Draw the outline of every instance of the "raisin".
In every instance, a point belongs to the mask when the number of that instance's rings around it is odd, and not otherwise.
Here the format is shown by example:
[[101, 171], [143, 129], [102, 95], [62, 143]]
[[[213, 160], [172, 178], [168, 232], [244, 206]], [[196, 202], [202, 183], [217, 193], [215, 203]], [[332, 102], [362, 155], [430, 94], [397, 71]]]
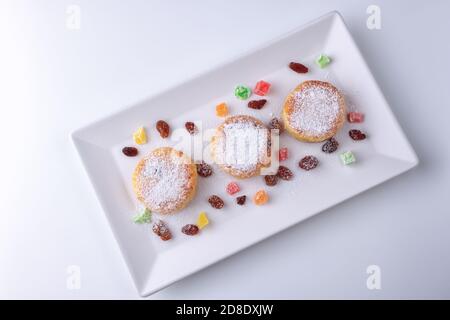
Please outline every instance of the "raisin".
[[224, 204], [224, 202], [221, 198], [216, 195], [213, 195], [209, 197], [208, 201], [213, 208], [219, 209], [223, 208]]
[[337, 140], [333, 138], [330, 138], [322, 147], [322, 151], [326, 153], [331, 153], [335, 152], [338, 148], [339, 144]]
[[246, 196], [244, 195], [242, 196], [240, 196], [236, 198], [236, 201], [238, 205], [244, 205], [246, 201]]
[[302, 64], [294, 62], [292, 62], [289, 64], [289, 68], [298, 73], [306, 73], [308, 72], [308, 68]]
[[277, 184], [278, 180], [278, 179], [277, 175], [267, 175], [263, 177], [265, 178], [264, 179], [267, 186], [275, 186]]
[[268, 126], [270, 130], [275, 129], [273, 130], [277, 129], [279, 133], [281, 133], [285, 130], [284, 129], [283, 123], [277, 118], [275, 117], [271, 119]]
[[123, 154], [129, 157], [133, 157], [137, 156], [138, 152], [138, 149], [134, 147], [124, 147], [122, 150]]
[[170, 231], [162, 220], [157, 220], [153, 225], [152, 227], [152, 231], [162, 239], [160, 240], [166, 241], [171, 239], [172, 237]]
[[159, 120], [156, 124], [156, 128], [162, 138], [167, 138], [169, 135], [170, 131], [170, 127], [167, 122], [163, 121], [164, 120]]
[[201, 177], [207, 177], [211, 176], [213, 172], [212, 167], [203, 161], [200, 163], [196, 164], [197, 172]]
[[293, 176], [293, 175], [292, 171], [288, 168], [284, 166], [279, 166], [277, 173], [277, 175], [280, 179], [285, 180], [291, 180]]
[[197, 133], [198, 131], [197, 127], [196, 126], [193, 122], [186, 122], [185, 125], [186, 130], [190, 133], [189, 134], [193, 135]]
[[307, 171], [311, 170], [317, 167], [319, 163], [319, 161], [316, 157], [312, 156], [305, 156], [305, 157], [301, 159], [299, 163], [299, 167]]
[[192, 224], [188, 224], [182, 227], [182, 233], [186, 234], [187, 235], [194, 235], [198, 234], [199, 230], [199, 227], [196, 225]]
[[258, 110], [262, 109], [265, 104], [266, 104], [267, 100], [265, 99], [262, 99], [258, 100], [252, 100], [248, 102], [248, 107], [252, 109], [256, 109]]
[[171, 239], [172, 237], [170, 232], [168, 231], [166, 232], [161, 234], [160, 239], [164, 241], [167, 241]]
[[349, 131], [349, 135], [352, 139], [357, 141], [366, 139], [366, 134], [359, 130], [354, 129]]

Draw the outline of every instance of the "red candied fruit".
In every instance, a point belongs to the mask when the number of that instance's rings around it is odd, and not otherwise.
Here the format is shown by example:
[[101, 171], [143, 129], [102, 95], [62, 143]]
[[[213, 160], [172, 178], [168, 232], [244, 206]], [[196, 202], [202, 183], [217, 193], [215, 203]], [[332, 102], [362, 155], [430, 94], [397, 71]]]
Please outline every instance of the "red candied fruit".
[[240, 189], [239, 185], [235, 182], [230, 182], [227, 186], [226, 190], [228, 194], [232, 195], [240, 191]]
[[271, 84], [262, 80], [257, 82], [254, 91], [254, 93], [261, 96], [266, 96], [264, 95], [268, 94], [269, 90], [271, 86]]
[[281, 148], [279, 151], [279, 161], [283, 161], [287, 159], [288, 159], [288, 148]]
[[364, 122], [364, 115], [363, 113], [355, 112], [349, 112], [347, 115], [348, 122], [353, 123], [360, 123]]

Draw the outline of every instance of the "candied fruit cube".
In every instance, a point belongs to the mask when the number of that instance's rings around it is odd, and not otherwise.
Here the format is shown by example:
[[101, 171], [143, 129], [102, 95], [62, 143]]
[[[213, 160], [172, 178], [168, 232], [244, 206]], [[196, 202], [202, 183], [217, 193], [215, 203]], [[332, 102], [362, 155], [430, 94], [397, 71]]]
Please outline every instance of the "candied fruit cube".
[[330, 64], [331, 60], [327, 55], [321, 54], [321, 56], [320, 54], [316, 60], [317, 65], [318, 64], [320, 68], [324, 68], [328, 65]]
[[240, 191], [240, 189], [239, 185], [235, 182], [230, 182], [227, 186], [226, 190], [228, 194], [232, 195]]
[[201, 229], [202, 229], [208, 225], [209, 223], [208, 217], [207, 216], [205, 212], [200, 212], [199, 216], [198, 217], [196, 225]]
[[271, 84], [262, 80], [257, 82], [254, 91], [254, 93], [258, 95], [263, 96], [267, 95], [271, 86]]
[[347, 151], [341, 154], [340, 153], [340, 158], [342, 162], [344, 165], [348, 165], [353, 163], [356, 162], [356, 159], [354, 155], [351, 151]]
[[221, 103], [216, 106], [216, 115], [220, 117], [224, 117], [228, 115], [228, 108], [226, 103]]
[[133, 219], [134, 223], [139, 224], [143, 224], [150, 223], [151, 221], [151, 211], [147, 208], [146, 208], [140, 212], [133, 217]]
[[242, 85], [237, 85], [235, 88], [235, 89], [234, 93], [237, 98], [241, 100], [245, 100], [249, 98], [250, 97], [252, 92], [250, 88], [246, 86]]
[[353, 123], [362, 123], [364, 120], [364, 115], [363, 113], [355, 112], [349, 112], [347, 116], [348, 120], [348, 122]]
[[287, 159], [288, 157], [288, 148], [281, 148], [279, 151], [279, 161], [283, 161]]
[[269, 198], [269, 197], [266, 191], [264, 190], [258, 190], [254, 196], [253, 200], [256, 205], [263, 205], [268, 202]]
[[133, 134], [133, 139], [135, 143], [141, 145], [147, 143], [147, 137], [146, 132], [144, 127], [139, 127]]

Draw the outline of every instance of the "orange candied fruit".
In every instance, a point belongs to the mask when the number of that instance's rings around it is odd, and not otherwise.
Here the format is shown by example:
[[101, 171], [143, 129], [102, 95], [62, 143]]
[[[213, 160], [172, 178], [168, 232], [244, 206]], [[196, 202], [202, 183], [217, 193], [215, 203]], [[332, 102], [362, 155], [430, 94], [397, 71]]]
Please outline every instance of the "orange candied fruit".
[[228, 108], [226, 104], [227, 103], [221, 103], [216, 106], [216, 115], [220, 117], [224, 117], [228, 115]]
[[256, 205], [263, 205], [268, 202], [269, 198], [269, 197], [266, 191], [264, 190], [258, 190], [254, 196], [253, 200]]

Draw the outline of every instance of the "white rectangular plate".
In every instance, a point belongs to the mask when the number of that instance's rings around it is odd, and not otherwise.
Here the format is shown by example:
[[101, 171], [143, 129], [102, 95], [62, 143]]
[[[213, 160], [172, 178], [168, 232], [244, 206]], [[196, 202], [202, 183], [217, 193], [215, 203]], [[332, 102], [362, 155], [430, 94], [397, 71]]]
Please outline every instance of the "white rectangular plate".
[[[96, 191], [140, 294], [149, 295], [195, 272], [353, 196], [414, 167], [418, 161], [339, 14], [332, 12], [220, 67], [138, 104], [74, 132], [72, 137]], [[225, 186], [232, 179], [215, 168], [215, 174], [208, 178], [200, 178], [197, 196], [185, 210], [165, 219], [174, 233], [174, 240], [163, 242], [153, 235], [148, 225], [134, 225], [131, 219], [135, 212], [136, 202], [131, 189], [131, 174], [139, 157], [158, 146], [177, 144], [177, 138], [162, 140], [155, 130], [155, 122], [160, 119], [168, 120], [172, 128], [183, 128], [185, 121], [202, 121], [203, 128], [214, 128], [222, 121], [215, 116], [215, 104], [226, 101], [232, 114], [251, 114], [267, 122], [272, 114], [278, 115], [286, 95], [298, 84], [306, 79], [317, 79], [332, 82], [344, 93], [349, 109], [356, 109], [366, 114], [366, 121], [351, 128], [362, 128], [370, 137], [363, 142], [354, 142], [348, 137], [349, 123], [336, 136], [341, 145], [339, 151], [352, 150], [358, 159], [352, 166], [341, 166], [338, 152], [328, 155], [321, 152], [321, 144], [310, 144], [298, 142], [286, 134], [281, 137], [280, 144], [289, 148], [291, 154], [286, 163], [295, 173], [294, 181], [282, 181], [276, 187], [268, 188], [270, 199], [268, 205], [256, 207], [249, 198], [259, 189], [265, 187], [262, 178], [258, 177], [240, 182], [242, 193], [248, 196], [247, 204], [242, 207], [236, 205], [234, 199], [225, 193]], [[262, 110], [251, 110], [233, 96], [233, 88], [237, 83], [252, 86], [261, 78], [273, 84], [267, 104]], [[140, 125], [146, 126], [150, 137], [149, 143], [139, 147], [141, 155], [137, 158], [127, 158], [121, 154], [122, 146], [133, 145], [132, 132]], [[195, 223], [199, 211], [207, 211], [211, 224], [196, 237], [187, 237], [179, 231], [184, 223]], [[299, 159], [306, 154], [316, 155], [322, 161], [318, 168], [309, 172], [300, 170], [297, 164]], [[294, 73], [287, 66], [290, 61], [298, 61], [310, 66], [310, 72], [304, 75]], [[220, 195], [227, 203], [222, 210], [212, 209], [206, 200], [212, 194]], [[333, 61], [326, 69], [320, 69], [314, 63], [314, 58], [321, 52], [331, 56]]]

